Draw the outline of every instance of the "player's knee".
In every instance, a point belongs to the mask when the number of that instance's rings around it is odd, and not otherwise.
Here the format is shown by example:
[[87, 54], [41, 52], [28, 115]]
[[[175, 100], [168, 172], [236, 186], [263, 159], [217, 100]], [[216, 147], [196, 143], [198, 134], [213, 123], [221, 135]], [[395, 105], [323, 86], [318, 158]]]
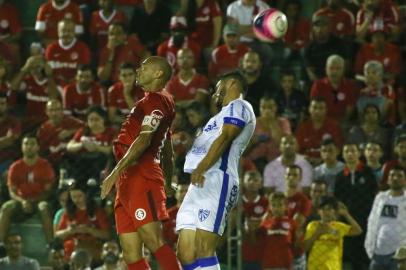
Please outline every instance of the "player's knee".
[[164, 242], [160, 234], [142, 234], [142, 239], [146, 246], [150, 251], [154, 253], [157, 250], [163, 245], [164, 245]]

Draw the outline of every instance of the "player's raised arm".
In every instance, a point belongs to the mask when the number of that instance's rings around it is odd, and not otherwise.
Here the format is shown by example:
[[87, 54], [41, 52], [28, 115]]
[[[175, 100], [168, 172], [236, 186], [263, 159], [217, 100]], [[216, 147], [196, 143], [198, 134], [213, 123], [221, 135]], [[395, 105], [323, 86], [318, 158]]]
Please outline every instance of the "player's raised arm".
[[175, 192], [171, 186], [172, 182], [173, 173], [174, 167], [174, 155], [172, 142], [171, 138], [167, 136], [167, 137], [164, 143], [162, 151], [162, 156], [161, 165], [163, 172], [165, 180], [165, 190], [167, 194], [167, 196], [174, 196], [174, 192]]

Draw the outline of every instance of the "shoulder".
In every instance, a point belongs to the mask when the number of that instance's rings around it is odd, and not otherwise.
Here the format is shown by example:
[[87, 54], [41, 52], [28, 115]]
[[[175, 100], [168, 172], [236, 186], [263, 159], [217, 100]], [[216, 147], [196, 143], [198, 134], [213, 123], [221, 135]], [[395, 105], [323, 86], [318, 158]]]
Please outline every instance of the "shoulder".
[[38, 158], [37, 164], [36, 165], [40, 167], [46, 166], [51, 167], [51, 165], [49, 161], [47, 159], [43, 158]]
[[55, 41], [51, 43], [46, 47], [46, 51], [49, 52], [54, 52], [52, 51], [56, 50], [60, 49], [60, 47], [57, 41]]
[[15, 170], [17, 168], [25, 167], [25, 162], [24, 164], [23, 159], [21, 159], [14, 161], [10, 166], [10, 170]]

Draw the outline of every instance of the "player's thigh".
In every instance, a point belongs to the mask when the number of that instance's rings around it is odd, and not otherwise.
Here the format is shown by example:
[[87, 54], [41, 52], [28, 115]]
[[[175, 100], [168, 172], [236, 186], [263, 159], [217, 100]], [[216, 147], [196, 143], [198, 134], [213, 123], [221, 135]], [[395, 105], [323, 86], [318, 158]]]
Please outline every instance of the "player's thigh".
[[196, 230], [195, 244], [196, 250], [196, 254], [198, 258], [204, 258], [212, 256], [215, 254], [216, 248], [220, 238], [220, 235], [217, 234], [212, 232], [199, 229]]
[[187, 230], [196, 230], [197, 221], [198, 205], [196, 201], [195, 201], [199, 193], [197, 186], [190, 185], [187, 192], [177, 213], [176, 220], [176, 231]]
[[130, 233], [125, 233], [119, 234], [119, 238], [120, 242], [123, 252], [123, 256], [126, 263], [132, 263], [137, 261], [143, 258], [143, 242], [138, 232], [128, 232]]
[[150, 251], [154, 253], [157, 249], [161, 247], [164, 243], [162, 236], [162, 225], [160, 221], [155, 221], [157, 222], [152, 222], [144, 225], [138, 228], [138, 233], [140, 237]]
[[194, 262], [196, 258], [195, 239], [196, 235], [196, 231], [191, 229], [183, 229], [179, 231], [179, 233], [177, 247], [177, 256], [179, 260], [180, 260], [182, 264], [190, 264]]

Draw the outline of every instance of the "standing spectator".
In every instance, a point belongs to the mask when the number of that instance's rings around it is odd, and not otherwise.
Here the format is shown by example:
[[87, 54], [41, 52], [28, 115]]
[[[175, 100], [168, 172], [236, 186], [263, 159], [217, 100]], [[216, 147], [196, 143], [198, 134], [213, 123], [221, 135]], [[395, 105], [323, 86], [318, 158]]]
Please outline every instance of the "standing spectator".
[[296, 138], [292, 135], [283, 136], [280, 142], [279, 148], [281, 155], [266, 165], [264, 171], [264, 186], [266, 193], [271, 193], [276, 191], [283, 192], [286, 190], [286, 185], [284, 180], [285, 170], [286, 167], [294, 165], [300, 166], [301, 170], [301, 180], [299, 184], [304, 192], [308, 195], [311, 182], [313, 178], [313, 169], [310, 163], [301, 155], [297, 154], [297, 143]]
[[[319, 207], [319, 214], [321, 218], [319, 221], [312, 221], [307, 227], [305, 237], [305, 250], [309, 252], [309, 257], [307, 267], [308, 270], [330, 269], [343, 269], [342, 265], [343, 243], [344, 237], [349, 236], [356, 236], [362, 234], [362, 229], [356, 220], [351, 215], [345, 206], [337, 201], [334, 197], [322, 197]], [[335, 220], [339, 217], [343, 218], [348, 224]]]
[[397, 264], [398, 270], [406, 270], [406, 246], [403, 246], [398, 249], [393, 257], [393, 259], [395, 259]]
[[321, 201], [323, 197], [328, 195], [328, 186], [326, 182], [322, 180], [314, 180], [311, 185], [310, 190], [310, 196], [312, 208], [311, 213], [308, 217], [307, 219], [307, 223], [310, 223], [311, 221], [320, 220], [320, 216], [318, 212], [320, 208]]
[[40, 148], [40, 152], [44, 157], [46, 155], [55, 168], [58, 168], [61, 161], [66, 153], [66, 147], [68, 142], [73, 136], [77, 129], [83, 127], [83, 122], [78, 119], [71, 116], [67, 116], [63, 114], [62, 103], [56, 99], [52, 99], [47, 102], [46, 109], [48, 120], [41, 125], [37, 132], [37, 136]]
[[197, 73], [194, 67], [195, 60], [194, 55], [192, 49], [185, 48], [181, 49], [177, 52], [177, 67], [179, 68], [179, 72], [174, 76], [170, 79], [165, 89], [174, 97], [174, 101], [178, 104], [189, 102], [193, 100], [198, 101], [202, 103], [207, 103], [209, 95], [209, 82], [206, 76], [201, 74]]
[[99, 83], [95, 81], [93, 71], [90, 65], [79, 65], [76, 72], [75, 80], [64, 87], [62, 97], [63, 101], [64, 113], [70, 115], [77, 117], [83, 120], [86, 118], [86, 113], [89, 107], [94, 106], [106, 106], [104, 89], [102, 87]]
[[136, 67], [138, 67], [140, 63], [150, 53], [148, 53], [135, 35], [127, 35], [126, 31], [123, 25], [118, 23], [111, 23], [108, 29], [108, 37], [107, 44], [100, 52], [98, 66], [98, 71], [97, 73], [100, 80], [109, 83], [118, 81], [119, 77], [119, 67], [125, 62], [130, 62]]
[[72, 20], [65, 19], [58, 22], [58, 40], [51, 43], [47, 46], [45, 53], [45, 57], [53, 71], [54, 78], [61, 84], [68, 84], [74, 79], [77, 68], [80, 64], [89, 64], [91, 56], [88, 46], [83, 42], [76, 39], [74, 29], [75, 26]]
[[136, 85], [136, 68], [132, 63], [126, 62], [120, 66], [119, 81], [114, 84], [108, 89], [107, 100], [107, 104], [109, 120], [111, 124], [120, 126], [124, 120], [125, 116], [129, 114], [131, 109], [134, 107], [135, 103], [144, 97], [144, 93], [141, 88]]
[[113, 23], [117, 23], [125, 25], [127, 23], [127, 19], [125, 15], [122, 11], [116, 9], [113, 0], [99, 0], [98, 2], [99, 10], [93, 11], [90, 22], [90, 28], [89, 30], [92, 40], [94, 40], [96, 44], [95, 45], [96, 51], [98, 51], [106, 46], [107, 42], [108, 30], [109, 26]]
[[343, 58], [338, 55], [332, 55], [327, 58], [326, 65], [326, 71], [327, 77], [322, 78], [314, 82], [312, 86], [310, 95], [312, 98], [317, 97], [322, 97], [325, 99], [327, 107], [327, 115], [340, 123], [343, 121], [347, 121], [353, 115], [357, 94], [357, 86], [350, 80], [345, 78], [344, 75], [345, 63]]
[[10, 233], [12, 234], [7, 235], [5, 244], [7, 255], [6, 257], [0, 259], [0, 269], [5, 270], [40, 270], [40, 266], [37, 260], [26, 257], [22, 255], [22, 239], [20, 235], [15, 233]]
[[327, 118], [327, 104], [324, 98], [318, 98], [316, 97], [311, 100], [309, 108], [310, 118], [299, 125], [296, 132], [296, 136], [299, 147], [299, 153], [303, 154], [312, 165], [315, 166], [319, 165], [322, 161], [320, 154], [320, 150], [323, 140], [330, 139], [334, 140], [335, 145], [340, 149], [341, 149], [343, 142], [343, 138], [341, 129], [338, 123], [333, 119]]
[[354, 37], [355, 31], [355, 19], [353, 14], [348, 10], [342, 6], [342, 0], [328, 0], [326, 6], [316, 11], [312, 16], [326, 16], [330, 18], [331, 24], [331, 29], [333, 34], [337, 36], [342, 38], [344, 37], [349, 39]]
[[19, 64], [21, 59], [20, 58], [20, 43], [22, 29], [21, 24], [19, 11], [15, 7], [13, 4], [3, 1], [0, 4], [0, 22], [1, 20], [0, 29], [0, 40], [9, 46], [11, 50], [16, 57], [17, 64]]
[[[335, 196], [346, 205], [364, 232], [366, 231], [367, 221], [377, 189], [377, 184], [372, 171], [359, 161], [360, 156], [360, 152], [356, 144], [345, 144], [343, 148], [343, 157], [345, 162], [345, 166], [342, 172], [339, 173], [336, 178], [335, 192]], [[359, 236], [347, 240], [344, 244], [344, 262], [352, 267], [352, 269], [366, 270], [369, 260], [365, 252], [364, 248], [365, 232]]]
[[383, 155], [382, 146], [378, 143], [373, 141], [369, 141], [371, 142], [366, 143], [365, 147], [364, 154], [366, 160], [366, 164], [373, 172], [378, 185], [382, 182], [382, 166], [381, 159]]
[[395, 152], [397, 158], [392, 160], [390, 160], [384, 163], [383, 170], [383, 176], [381, 184], [382, 188], [387, 188], [388, 176], [390, 171], [393, 167], [398, 165], [404, 169], [406, 169], [406, 134], [403, 134], [398, 137], [395, 139], [394, 154]]
[[337, 158], [340, 152], [332, 138], [327, 138], [322, 141], [320, 152], [321, 158], [323, 163], [318, 166], [314, 168], [314, 179], [324, 180], [327, 185], [329, 194], [333, 194], [335, 190], [335, 183], [337, 174], [343, 170], [345, 166], [343, 162], [339, 161]]
[[196, 135], [203, 131], [202, 129], [209, 119], [210, 117], [208, 110], [207, 112], [207, 108], [204, 104], [195, 101], [191, 103], [186, 107], [185, 111], [187, 118], [188, 121], [191, 128], [191, 134]]
[[[135, 7], [133, 16], [130, 25], [130, 29], [138, 36], [140, 40], [152, 54], [156, 54], [156, 51], [159, 44], [169, 37], [169, 28], [171, 15], [171, 11], [168, 5], [167, 1], [161, 0], [150, 0], [146, 1], [142, 1], [142, 5]], [[147, 25], [149, 27], [144, 27]]]
[[393, 167], [390, 171], [388, 181], [390, 189], [379, 193], [376, 197], [371, 211], [369, 215], [367, 232], [365, 242], [365, 248], [370, 259], [371, 259], [370, 270], [391, 269], [397, 269], [395, 261], [392, 258], [397, 249], [406, 244], [406, 190], [406, 173], [404, 169], [400, 167]]
[[223, 30], [223, 36], [224, 44], [219, 46], [214, 49], [211, 55], [211, 60], [209, 64], [208, 70], [209, 74], [209, 78], [213, 81], [222, 74], [233, 70], [238, 68], [241, 58], [250, 50], [249, 47], [241, 43], [240, 42], [238, 29], [236, 25], [230, 24], [226, 24]]
[[109, 240], [103, 244], [101, 256], [100, 256], [103, 261], [103, 265], [99, 267], [95, 268], [95, 270], [122, 270], [126, 269], [120, 264], [120, 248], [118, 244], [115, 240]]
[[2, 242], [9, 229], [11, 221], [17, 219], [19, 221], [36, 213], [40, 216], [46, 241], [49, 243], [53, 240], [52, 221], [49, 205], [47, 201], [52, 193], [55, 180], [55, 173], [50, 163], [45, 159], [39, 157], [39, 145], [36, 137], [31, 135], [26, 135], [22, 141], [21, 148], [23, 157], [12, 164], [9, 169], [7, 182], [11, 199], [2, 205], [0, 215], [0, 242]]
[[44, 43], [47, 45], [55, 41], [60, 37], [58, 33], [57, 26], [59, 29], [59, 22], [62, 20], [71, 20], [73, 25], [72, 33], [81, 34], [84, 32], [82, 15], [79, 6], [71, 0], [51, 0], [46, 3], [42, 4], [38, 11], [35, 25], [35, 29], [43, 39]]
[[51, 269], [52, 270], [69, 270], [69, 266], [65, 261], [65, 255], [63, 245], [59, 239], [58, 240], [54, 240], [50, 247], [48, 258], [48, 265], [50, 265]]

